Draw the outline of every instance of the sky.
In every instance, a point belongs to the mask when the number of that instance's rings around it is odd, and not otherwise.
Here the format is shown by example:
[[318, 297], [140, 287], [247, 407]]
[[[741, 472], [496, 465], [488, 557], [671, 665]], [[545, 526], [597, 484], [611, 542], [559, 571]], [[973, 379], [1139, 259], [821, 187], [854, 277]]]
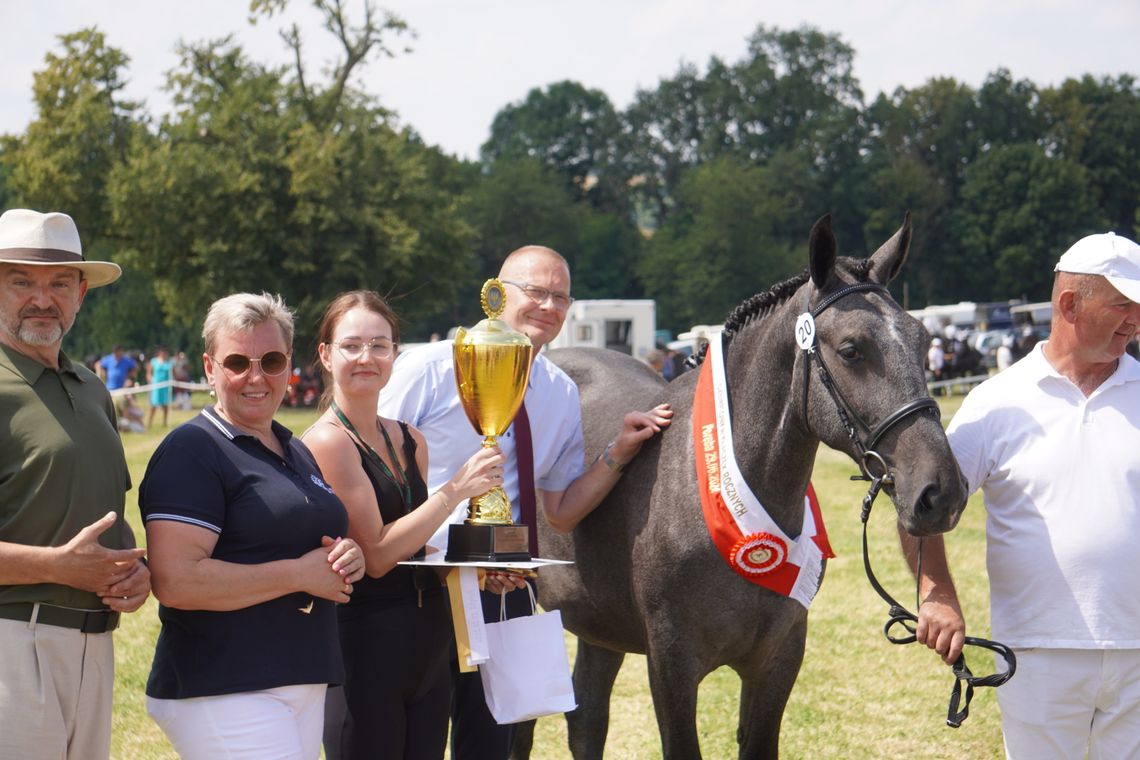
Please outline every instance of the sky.
[[[1043, 87], [1086, 74], [1097, 76], [1140, 75], [1136, 43], [1140, 36], [1140, 2], [1128, 0], [661, 0], [377, 0], [378, 6], [402, 17], [417, 35], [390, 39], [397, 56], [370, 58], [359, 83], [430, 143], [461, 157], [476, 158], [496, 112], [506, 105], [521, 101], [531, 89], [567, 79], [604, 92], [619, 110], [628, 106], [639, 89], [652, 89], [687, 63], [704, 70], [711, 56], [732, 64], [744, 57], [748, 38], [760, 24], [790, 30], [807, 24], [836, 35], [855, 49], [854, 70], [868, 101], [899, 86], [916, 87], [935, 77], [949, 76], [977, 88], [998, 67]], [[60, 52], [57, 36], [95, 25], [130, 58], [125, 96], [143, 102], [148, 113], [157, 117], [169, 110], [164, 74], [177, 64], [176, 45], [233, 35], [253, 60], [285, 64], [290, 56], [277, 31], [288, 21], [301, 25], [309, 71], [318, 72], [337, 52], [332, 35], [325, 31], [308, 0], [291, 0], [285, 16], [249, 25], [246, 0], [0, 0], [7, 34], [0, 50], [0, 133], [21, 133], [35, 114], [31, 85], [48, 52]], [[362, 0], [345, 0], [351, 18], [361, 19]]]

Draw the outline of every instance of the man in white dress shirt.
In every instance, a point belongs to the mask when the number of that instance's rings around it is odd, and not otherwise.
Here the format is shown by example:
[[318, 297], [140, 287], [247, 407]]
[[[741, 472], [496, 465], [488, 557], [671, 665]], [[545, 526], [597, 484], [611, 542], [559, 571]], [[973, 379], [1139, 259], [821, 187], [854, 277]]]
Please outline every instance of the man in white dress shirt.
[[[585, 467], [578, 390], [572, 379], [540, 353], [542, 348], [559, 334], [571, 302], [569, 265], [559, 253], [543, 246], [526, 246], [508, 254], [498, 276], [506, 288], [506, 304], [501, 319], [517, 331], [527, 335], [533, 344], [533, 363], [525, 399], [532, 435], [534, 480], [541, 512], [555, 530], [569, 531], [599, 504], [619, 480], [622, 468], [637, 454], [644, 442], [670, 423], [672, 411], [666, 404], [645, 412], [631, 412], [624, 417], [617, 436], [599, 459]], [[409, 421], [423, 433], [428, 443], [429, 469], [426, 476], [429, 492], [438, 488], [479, 448], [483, 437], [475, 432], [460, 404], [454, 377], [452, 341], [439, 341], [400, 356], [380, 397], [380, 415]], [[487, 710], [478, 673], [456, 674], [453, 680], [452, 728], [452, 757], [456, 760], [493, 760], [509, 756], [515, 726], [498, 726]], [[522, 580], [505, 580], [514, 590], [504, 589], [497, 579], [483, 595], [485, 615], [498, 617], [499, 592], [506, 593], [509, 618], [531, 613], [529, 598]], [[519, 522], [519, 484], [513, 427], [498, 441], [507, 461], [503, 486], [512, 504], [514, 521]], [[446, 550], [448, 522], [428, 541], [431, 548]], [[456, 506], [451, 522], [462, 522], [467, 510], [466, 502]]]

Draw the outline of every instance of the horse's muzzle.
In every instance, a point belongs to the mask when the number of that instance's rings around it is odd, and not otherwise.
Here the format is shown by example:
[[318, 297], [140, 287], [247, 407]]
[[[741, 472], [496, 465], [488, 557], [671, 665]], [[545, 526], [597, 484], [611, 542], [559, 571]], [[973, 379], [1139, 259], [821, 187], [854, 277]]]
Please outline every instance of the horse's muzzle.
[[916, 536], [927, 536], [947, 532], [956, 526], [964, 510], [967, 495], [963, 483], [959, 488], [941, 489], [934, 485], [929, 485], [921, 492], [909, 511], [909, 515], [903, 514], [903, 524], [909, 534]]

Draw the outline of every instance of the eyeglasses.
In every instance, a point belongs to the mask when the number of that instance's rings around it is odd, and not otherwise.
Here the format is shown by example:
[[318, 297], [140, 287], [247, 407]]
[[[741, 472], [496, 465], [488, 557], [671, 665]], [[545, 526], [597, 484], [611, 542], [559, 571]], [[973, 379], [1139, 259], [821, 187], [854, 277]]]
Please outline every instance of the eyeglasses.
[[344, 357], [350, 361], [358, 360], [367, 348], [372, 359], [385, 359], [392, 356], [397, 344], [387, 338], [375, 338], [370, 341], [364, 342], [358, 339], [347, 339], [334, 344]]
[[266, 376], [277, 376], [283, 373], [289, 366], [289, 355], [279, 351], [270, 351], [255, 359], [245, 355], [236, 353], [227, 356], [221, 361], [221, 365], [232, 377], [240, 377], [249, 373], [254, 362], [259, 365], [261, 373]]
[[575, 300], [567, 293], [551, 290], [527, 283], [505, 280], [503, 282], [517, 287], [536, 304], [541, 305], [550, 299], [557, 310], [566, 310]]

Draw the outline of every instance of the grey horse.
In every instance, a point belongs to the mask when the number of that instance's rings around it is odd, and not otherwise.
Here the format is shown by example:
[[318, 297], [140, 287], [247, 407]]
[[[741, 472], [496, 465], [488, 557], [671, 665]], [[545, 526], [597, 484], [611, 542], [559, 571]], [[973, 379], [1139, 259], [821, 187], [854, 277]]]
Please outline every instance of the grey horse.
[[[570, 748], [575, 759], [601, 758], [608, 728], [610, 691], [626, 652], [644, 653], [665, 759], [700, 758], [696, 721], [698, 682], [725, 663], [739, 673], [742, 683], [738, 736], [740, 758], [776, 758], [782, 714], [801, 665], [805, 646], [807, 610], [798, 602], [741, 579], [717, 553], [703, 520], [697, 489], [691, 411], [697, 372], [688, 372], [668, 384], [639, 360], [601, 349], [563, 349], [549, 354], [580, 386], [588, 462], [606, 445], [614, 423], [627, 411], [669, 401], [676, 412], [672, 426], [645, 446], [607, 499], [570, 534], [558, 534], [539, 520], [542, 556], [573, 560], [573, 565], [543, 568], [538, 590], [542, 607], [561, 610], [565, 625], [580, 640], [573, 678], [580, 707], [567, 715]], [[828, 216], [817, 222], [810, 233], [808, 270], [742, 303], [725, 323], [725, 363], [733, 423], [733, 440], [741, 474], [783, 531], [794, 538], [800, 531], [815, 454], [821, 441], [860, 460], [859, 430], [853, 438], [837, 411], [837, 397], [827, 390], [793, 336], [798, 314], [852, 284], [867, 283], [827, 306], [816, 318], [818, 349], [854, 423], [879, 423], [909, 403], [928, 398], [923, 369], [928, 333], [893, 301], [883, 287], [898, 273], [906, 258], [910, 236], [909, 214], [900, 229], [869, 259], [840, 258]], [[895, 503], [901, 523], [915, 536], [944, 532], [954, 527], [967, 499], [965, 484], [936, 414], [905, 414], [880, 435], [876, 448], [896, 477], [885, 490]]]

